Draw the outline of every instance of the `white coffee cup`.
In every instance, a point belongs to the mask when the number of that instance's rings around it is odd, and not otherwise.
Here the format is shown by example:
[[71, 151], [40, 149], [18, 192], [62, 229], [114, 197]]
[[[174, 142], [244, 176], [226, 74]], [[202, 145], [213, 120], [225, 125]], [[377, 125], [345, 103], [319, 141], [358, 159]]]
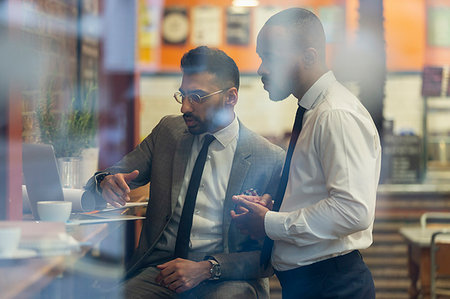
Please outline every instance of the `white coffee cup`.
[[4, 227], [0, 228], [0, 257], [10, 257], [13, 255], [17, 248], [19, 244], [21, 233], [21, 228], [19, 227]]
[[72, 207], [72, 202], [64, 201], [39, 201], [37, 204], [37, 208], [40, 220], [45, 221], [62, 222], [66, 222], [69, 218], [71, 213]]

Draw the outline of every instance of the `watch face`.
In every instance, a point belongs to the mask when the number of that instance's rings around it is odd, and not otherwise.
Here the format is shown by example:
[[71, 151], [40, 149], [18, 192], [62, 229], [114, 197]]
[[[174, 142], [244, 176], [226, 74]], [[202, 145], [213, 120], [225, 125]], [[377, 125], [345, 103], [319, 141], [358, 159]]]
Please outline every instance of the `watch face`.
[[188, 21], [187, 14], [185, 9], [167, 9], [164, 15], [164, 19], [162, 25], [162, 36], [165, 43], [172, 44], [180, 44], [185, 43], [188, 35]]
[[221, 270], [220, 265], [216, 260], [209, 260], [210, 264], [211, 262], [211, 267], [209, 273], [210, 271], [210, 276], [209, 280], [216, 280], [220, 279], [221, 274]]
[[212, 268], [212, 273], [213, 278], [219, 278], [221, 274], [221, 272], [220, 265], [218, 264], [214, 264]]

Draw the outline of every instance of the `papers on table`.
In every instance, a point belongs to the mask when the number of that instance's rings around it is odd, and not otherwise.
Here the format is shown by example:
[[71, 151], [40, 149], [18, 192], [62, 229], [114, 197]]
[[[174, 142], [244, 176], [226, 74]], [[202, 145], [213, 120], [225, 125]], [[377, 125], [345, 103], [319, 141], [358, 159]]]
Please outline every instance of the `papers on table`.
[[36, 252], [38, 256], [44, 256], [67, 255], [80, 250], [80, 243], [71, 236], [64, 232], [65, 233], [59, 233], [53, 236], [45, 238], [33, 239], [28, 239], [21, 240], [19, 247], [23, 249], [31, 250]]
[[80, 245], [78, 241], [66, 233], [66, 228], [64, 223], [54, 222], [26, 221], [0, 221], [0, 227], [21, 227], [21, 236], [18, 248], [8, 259], [21, 259], [26, 258], [47, 256], [66, 255], [80, 250]]
[[139, 216], [135, 215], [125, 214], [129, 209], [138, 207], [142, 207], [147, 206], [148, 202], [130, 202], [125, 205], [120, 207], [113, 207], [112, 205], [108, 204], [106, 208], [102, 210], [97, 210], [85, 213], [72, 214], [66, 225], [73, 225], [90, 224], [110, 222], [121, 221], [138, 220], [142, 220], [146, 218], [143, 216]]

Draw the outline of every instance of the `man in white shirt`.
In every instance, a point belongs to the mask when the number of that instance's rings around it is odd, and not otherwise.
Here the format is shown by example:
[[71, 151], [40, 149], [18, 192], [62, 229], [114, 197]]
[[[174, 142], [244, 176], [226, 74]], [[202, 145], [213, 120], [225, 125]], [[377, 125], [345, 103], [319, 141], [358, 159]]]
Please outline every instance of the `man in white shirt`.
[[231, 221], [230, 211], [234, 206], [231, 197], [254, 188], [257, 192], [273, 194], [278, 184], [284, 156], [284, 151], [248, 129], [239, 121], [234, 112], [234, 107], [238, 101], [239, 71], [234, 61], [222, 51], [203, 46], [191, 50], [184, 55], [181, 61], [183, 75], [180, 88], [173, 96], [181, 106], [182, 116], [166, 116], [136, 148], [115, 165], [95, 175], [87, 184], [87, 189], [97, 194], [98, 198], [115, 206], [124, 205], [129, 199], [129, 190], [150, 183], [150, 197], [138, 247], [130, 264], [124, 288], [126, 298], [215, 298], [268, 298], [268, 279], [263, 277], [259, 263], [261, 244], [240, 232]]
[[[321, 22], [312, 12], [299, 8], [291, 8], [272, 16], [261, 29], [257, 42], [257, 52], [262, 61], [258, 71], [271, 100], [280, 102], [292, 93], [298, 100], [298, 125], [294, 126], [293, 137], [297, 127], [298, 140], [291, 141], [292, 157], [288, 152], [279, 189], [276, 196], [273, 212], [254, 202], [258, 198], [242, 196], [236, 196], [232, 199], [249, 211], [242, 214], [231, 213], [237, 226], [254, 238], [266, 237], [262, 255], [271, 251], [271, 262], [280, 281], [284, 298], [357, 298], [366, 299], [375, 297], [373, 279], [358, 250], [371, 246], [377, 186], [379, 179], [381, 155], [379, 136], [370, 115], [357, 98], [338, 82], [326, 66], [325, 37]], [[284, 174], [286, 178], [283, 187]]]

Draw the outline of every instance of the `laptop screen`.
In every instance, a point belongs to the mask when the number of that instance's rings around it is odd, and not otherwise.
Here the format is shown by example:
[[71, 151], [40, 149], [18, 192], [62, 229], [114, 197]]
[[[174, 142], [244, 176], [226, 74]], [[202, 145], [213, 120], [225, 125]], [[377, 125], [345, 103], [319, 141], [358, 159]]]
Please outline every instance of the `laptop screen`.
[[23, 143], [23, 174], [32, 213], [35, 220], [39, 220], [37, 209], [37, 201], [63, 201], [64, 198], [53, 147], [51, 145], [41, 144], [27, 144]]

